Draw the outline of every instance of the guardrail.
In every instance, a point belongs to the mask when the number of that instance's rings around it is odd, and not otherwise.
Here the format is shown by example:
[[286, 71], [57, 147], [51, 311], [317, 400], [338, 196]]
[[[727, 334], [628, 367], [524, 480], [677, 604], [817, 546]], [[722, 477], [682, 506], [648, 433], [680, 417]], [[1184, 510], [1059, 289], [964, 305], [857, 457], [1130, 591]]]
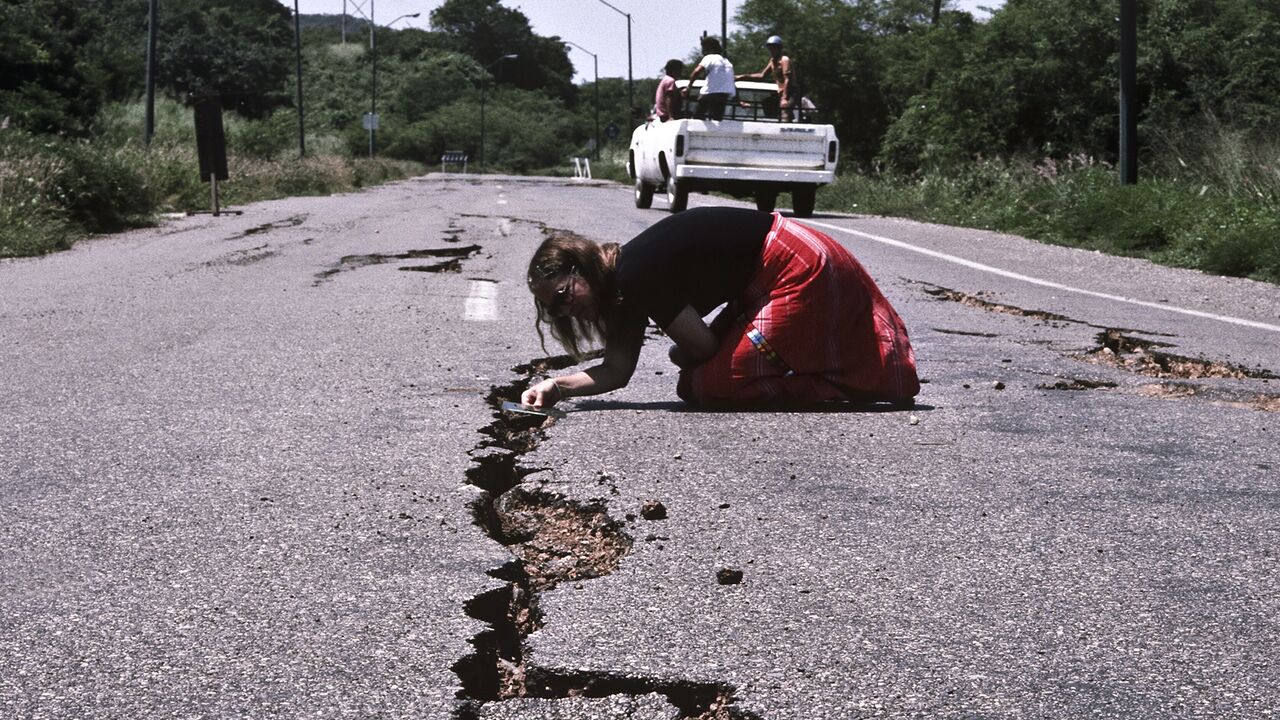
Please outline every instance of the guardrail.
[[441, 166], [441, 172], [446, 172], [446, 168], [447, 164], [462, 165], [462, 173], [466, 174], [467, 165], [469, 158], [467, 154], [463, 151], [450, 150], [443, 153], [440, 158]]

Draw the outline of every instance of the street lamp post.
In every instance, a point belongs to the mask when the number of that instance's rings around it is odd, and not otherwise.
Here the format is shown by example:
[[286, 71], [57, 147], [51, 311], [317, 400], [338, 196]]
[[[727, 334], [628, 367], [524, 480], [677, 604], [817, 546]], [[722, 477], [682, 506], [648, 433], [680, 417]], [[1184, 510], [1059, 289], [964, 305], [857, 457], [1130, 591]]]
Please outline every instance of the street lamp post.
[[485, 130], [485, 102], [488, 70], [493, 67], [506, 60], [513, 60], [518, 58], [518, 54], [504, 54], [495, 61], [484, 67], [486, 75], [481, 80], [480, 126], [479, 161], [480, 168], [483, 172], [485, 160], [484, 146]]
[[[371, 103], [369, 130], [369, 158], [375, 157], [376, 111], [377, 71], [376, 24], [374, 20], [374, 0], [370, 0], [369, 6], [370, 10], [369, 18], [370, 24], [370, 43], [372, 70]], [[418, 17], [421, 13], [413, 13], [399, 16], [388, 23], [388, 27], [401, 19]]]
[[632, 22], [631, 15], [619, 9], [605, 0], [597, 0], [616, 12], [625, 16], [627, 23], [628, 67], [628, 121], [633, 125], [635, 124], [634, 111], [634, 85], [632, 71], [632, 43], [631, 26]]
[[565, 43], [574, 47], [592, 56], [594, 68], [595, 100], [595, 132], [594, 136], [595, 142], [594, 155], [594, 159], [599, 160], [600, 146], [600, 136], [599, 113], [600, 108], [599, 97], [600, 89], [598, 75], [598, 58], [596, 54], [591, 52], [573, 41], [565, 40]]

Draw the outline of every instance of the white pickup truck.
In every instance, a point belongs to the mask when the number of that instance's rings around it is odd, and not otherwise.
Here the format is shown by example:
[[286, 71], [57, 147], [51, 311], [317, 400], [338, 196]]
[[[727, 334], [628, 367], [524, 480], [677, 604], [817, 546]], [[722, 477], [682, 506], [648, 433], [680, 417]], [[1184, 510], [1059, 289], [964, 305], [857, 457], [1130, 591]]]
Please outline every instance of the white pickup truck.
[[[634, 130], [627, 162], [628, 175], [635, 181], [635, 203], [638, 208], [650, 208], [655, 191], [664, 188], [671, 213], [686, 209], [689, 192], [717, 190], [739, 197], [754, 197], [759, 210], [773, 211], [779, 192], [790, 192], [795, 216], [808, 217], [813, 211], [818, 186], [833, 182], [840, 146], [832, 125], [803, 122], [780, 123], [777, 119], [777, 87], [771, 83], [738, 81], [736, 98], [731, 98], [721, 121], [689, 119], [703, 80], [697, 80], [690, 91], [684, 119], [661, 122], [652, 119]], [[688, 83], [684, 79], [676, 84], [683, 89]]]

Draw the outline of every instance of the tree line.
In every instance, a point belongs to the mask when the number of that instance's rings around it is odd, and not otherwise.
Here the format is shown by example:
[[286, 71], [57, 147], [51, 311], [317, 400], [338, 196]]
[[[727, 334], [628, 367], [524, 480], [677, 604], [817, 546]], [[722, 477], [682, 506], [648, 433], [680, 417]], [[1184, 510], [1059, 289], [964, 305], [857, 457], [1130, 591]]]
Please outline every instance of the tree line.
[[[1114, 159], [1117, 140], [1118, 0], [1010, 0], [985, 22], [936, 0], [745, 0], [737, 15], [727, 54], [742, 68], [764, 66], [763, 38], [782, 34], [807, 92], [839, 131], [847, 167], [912, 174], [955, 168], [978, 157], [1066, 157], [1077, 154]], [[495, 164], [522, 172], [557, 165], [569, 154], [581, 154], [592, 134], [593, 86], [574, 86], [572, 62], [561, 39], [535, 35], [525, 14], [496, 0], [448, 0], [430, 15], [432, 30], [377, 28], [382, 152], [427, 161], [446, 149], [480, 150], [476, 126], [482, 94], [486, 109], [486, 150]], [[1280, 4], [1270, 0], [1138, 0], [1140, 136], [1149, 158], [1186, 148], [1201, 128], [1265, 137], [1280, 127]], [[143, 87], [148, 0], [1, 0], [0, 5], [0, 115], [27, 132], [91, 136], [103, 105], [138, 98]], [[293, 50], [291, 9], [276, 0], [161, 0], [158, 83], [174, 99], [217, 91], [227, 107], [247, 118], [269, 119], [292, 111]], [[359, 116], [369, 109], [372, 54], [368, 50], [368, 26], [352, 20], [345, 45], [334, 17], [304, 17], [304, 72], [309, 132], [329, 138], [328, 146], [356, 153], [366, 148]], [[627, 108], [625, 79], [601, 79], [602, 121], [624, 128], [647, 112], [658, 70], [654, 67], [636, 83], [636, 108]], [[262, 137], [260, 152], [281, 151], [296, 144], [278, 118], [283, 138]]]

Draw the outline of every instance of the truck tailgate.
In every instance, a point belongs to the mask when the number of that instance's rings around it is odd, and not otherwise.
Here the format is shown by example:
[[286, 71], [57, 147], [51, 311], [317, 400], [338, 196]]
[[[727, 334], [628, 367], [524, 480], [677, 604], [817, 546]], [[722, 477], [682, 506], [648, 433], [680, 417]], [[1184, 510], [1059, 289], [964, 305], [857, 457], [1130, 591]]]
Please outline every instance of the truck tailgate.
[[729, 166], [810, 169], [823, 169], [826, 160], [828, 139], [825, 126], [724, 121], [708, 129], [706, 123], [690, 120], [687, 135], [687, 146], [683, 162], [691, 164]]

